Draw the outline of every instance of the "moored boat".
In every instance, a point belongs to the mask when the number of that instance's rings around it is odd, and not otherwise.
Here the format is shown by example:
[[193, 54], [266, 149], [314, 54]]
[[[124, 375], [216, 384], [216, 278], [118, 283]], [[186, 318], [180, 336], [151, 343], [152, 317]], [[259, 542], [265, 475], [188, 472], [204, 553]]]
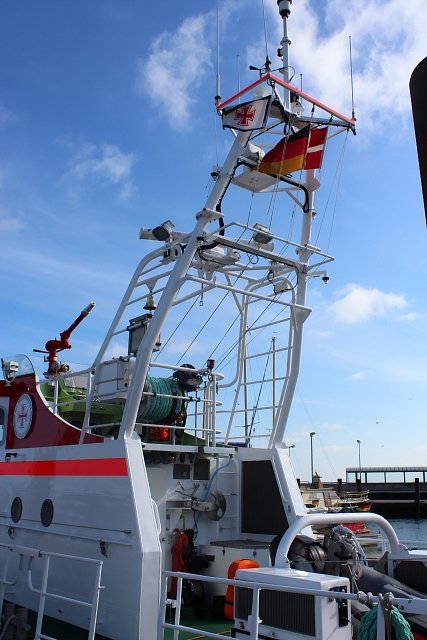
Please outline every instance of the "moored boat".
[[349, 512], [369, 512], [372, 505], [368, 492], [343, 493], [339, 494], [333, 487], [313, 487], [310, 485], [305, 485], [301, 484], [300, 487], [303, 500], [306, 507], [309, 512], [315, 511], [328, 513]]
[[[59, 359], [81, 322], [90, 322], [91, 302], [60, 335], [45, 342], [46, 370], [40, 378], [28, 356], [3, 354], [0, 405], [3, 432], [0, 444], [1, 504], [0, 535], [1, 601], [38, 612], [34, 637], [45, 638], [44, 615], [114, 640], [159, 640], [182, 631], [213, 638], [228, 637], [247, 639], [304, 637], [320, 640], [350, 640], [358, 617], [375, 612], [381, 623], [393, 611], [407, 615], [414, 627], [422, 630], [427, 603], [419, 588], [426, 576], [427, 551], [410, 552], [400, 544], [391, 526], [376, 514], [339, 513], [339, 523], [374, 522], [387, 534], [391, 548], [374, 572], [365, 572], [354, 538], [336, 529], [337, 514], [308, 514], [283, 441], [300, 366], [303, 328], [311, 312], [305, 296], [310, 279], [328, 280], [326, 268], [332, 257], [313, 243], [312, 236], [320, 169], [326, 147], [355, 128], [355, 121], [290, 84], [287, 29], [291, 0], [278, 0], [283, 29], [280, 72], [273, 72], [268, 57], [259, 67], [255, 81], [226, 100], [217, 99], [216, 108], [233, 143], [224, 163], [212, 172], [213, 185], [190, 230], [177, 230], [169, 218], [138, 233], [149, 249], [138, 264], [93, 363], [77, 371]], [[284, 233], [282, 200], [294, 209], [301, 228], [298, 242]], [[281, 214], [265, 220], [265, 197]], [[207, 632], [202, 619], [216, 615], [222, 622]], [[248, 388], [257, 389], [255, 406], [248, 408]], [[319, 526], [325, 533], [321, 544], [312, 533]], [[236, 191], [247, 198], [242, 206], [230, 194]], [[191, 624], [181, 616], [182, 608], [193, 613]], [[187, 344], [177, 361], [177, 345]], [[383, 593], [396, 592], [384, 605]], [[211, 331], [213, 323], [225, 332]]]

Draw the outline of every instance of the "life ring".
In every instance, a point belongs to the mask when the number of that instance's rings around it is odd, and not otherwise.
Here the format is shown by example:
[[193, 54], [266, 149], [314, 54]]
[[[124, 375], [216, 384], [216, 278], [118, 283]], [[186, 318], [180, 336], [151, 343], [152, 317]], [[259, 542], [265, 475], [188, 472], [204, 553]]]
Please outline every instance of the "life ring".
[[[234, 579], [237, 570], [242, 569], [257, 568], [260, 566], [258, 562], [250, 559], [240, 559], [232, 562], [229, 567], [228, 572], [228, 579]], [[234, 620], [234, 585], [228, 585], [225, 596], [224, 613], [225, 618], [232, 620]]]

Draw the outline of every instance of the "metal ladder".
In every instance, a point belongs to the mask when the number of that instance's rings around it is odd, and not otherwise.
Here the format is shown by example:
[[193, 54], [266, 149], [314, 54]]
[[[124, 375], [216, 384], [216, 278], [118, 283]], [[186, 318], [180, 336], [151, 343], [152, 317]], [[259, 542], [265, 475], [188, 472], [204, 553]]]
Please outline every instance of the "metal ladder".
[[[27, 573], [27, 584], [30, 591], [39, 594], [39, 602], [34, 640], [58, 640], [42, 633], [42, 628], [46, 599], [51, 598], [85, 607], [90, 610], [90, 623], [88, 631], [88, 640], [94, 640], [98, 610], [99, 596], [101, 588], [101, 577], [103, 561], [85, 557], [43, 551], [36, 549], [22, 546], [0, 543], [0, 549], [5, 549], [4, 561], [0, 578], [0, 612], [3, 608], [7, 587], [13, 586], [17, 583], [19, 575], [25, 569]], [[92, 599], [88, 601], [81, 600], [48, 591], [48, 583], [50, 562], [52, 558], [58, 558], [72, 562], [80, 562], [95, 565], [95, 572]], [[35, 558], [42, 559], [42, 574], [40, 587], [34, 587], [32, 579], [32, 564]], [[19, 555], [19, 567], [14, 579], [8, 579], [9, 562], [13, 555]]]

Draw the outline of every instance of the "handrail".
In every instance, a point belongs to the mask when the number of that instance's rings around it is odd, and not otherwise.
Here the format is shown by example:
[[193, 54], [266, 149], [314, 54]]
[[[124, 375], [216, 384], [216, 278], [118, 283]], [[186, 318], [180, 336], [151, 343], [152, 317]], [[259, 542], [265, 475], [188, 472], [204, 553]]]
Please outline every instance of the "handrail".
[[[101, 576], [103, 564], [103, 560], [53, 552], [49, 552], [27, 547], [4, 543], [0, 543], [0, 547], [11, 553], [20, 554], [20, 565], [15, 580], [7, 580], [7, 574], [10, 555], [6, 557], [0, 582], [0, 611], [2, 608], [5, 595], [5, 588], [16, 583], [19, 572], [24, 568], [23, 559], [27, 558], [27, 585], [29, 590], [39, 595], [39, 603], [34, 640], [55, 640], [42, 634], [42, 628], [46, 599], [50, 597], [74, 604], [89, 608], [91, 612], [88, 633], [88, 640], [94, 640], [95, 634], [101, 584]], [[77, 562], [82, 562], [95, 565], [94, 584], [91, 601], [80, 600], [75, 598], [48, 591], [48, 584], [50, 561], [55, 558]], [[42, 577], [40, 587], [34, 586], [32, 576], [32, 565], [35, 558], [42, 559]]]
[[362, 521], [366, 523], [372, 522], [378, 524], [387, 536], [390, 547], [390, 553], [395, 554], [404, 552], [407, 548], [400, 543], [396, 533], [388, 521], [381, 516], [373, 513], [340, 513], [339, 514], [311, 513], [303, 516], [299, 516], [288, 528], [282, 538], [277, 549], [275, 567], [289, 568], [290, 564], [288, 557], [289, 550], [292, 543], [296, 536], [305, 528], [314, 525], [325, 527], [333, 525], [351, 523], [358, 521]]
[[[252, 589], [254, 594], [251, 613], [248, 619], [250, 626], [248, 640], [258, 640], [259, 626], [262, 622], [259, 618], [259, 595], [261, 590], [267, 590], [309, 595], [348, 601], [357, 601], [363, 604], [378, 605], [377, 628], [377, 640], [385, 640], [385, 631], [384, 612], [382, 606], [383, 598], [382, 593], [375, 597], [371, 592], [367, 594], [361, 591], [355, 593], [317, 589], [305, 588], [261, 582], [254, 580], [245, 580], [233, 579], [196, 574], [197, 581], [203, 582], [228, 585]], [[162, 571], [162, 585], [158, 625], [158, 638], [163, 637], [162, 629], [171, 629], [176, 633], [180, 631], [191, 633], [200, 633], [200, 629], [180, 624], [182, 593], [182, 584], [185, 579], [194, 580], [195, 574], [183, 572]], [[402, 613], [412, 613], [424, 615], [427, 613], [427, 599], [407, 598], [394, 597], [392, 593], [387, 594], [389, 604], [396, 607]], [[172, 601], [175, 605], [175, 618], [174, 623], [166, 623], [166, 606], [172, 602], [167, 597], [167, 580], [172, 577], [177, 578], [177, 587], [176, 600]], [[216, 640], [222, 640], [224, 636], [203, 630], [203, 637], [212, 638]]]

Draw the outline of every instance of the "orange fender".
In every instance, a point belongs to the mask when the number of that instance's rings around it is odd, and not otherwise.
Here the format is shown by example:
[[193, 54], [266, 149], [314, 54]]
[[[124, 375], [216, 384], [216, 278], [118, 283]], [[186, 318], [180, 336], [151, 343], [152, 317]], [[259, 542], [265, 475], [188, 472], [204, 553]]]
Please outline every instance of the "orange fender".
[[[260, 566], [258, 562], [250, 559], [240, 559], [232, 562], [229, 567], [228, 572], [228, 579], [234, 579], [237, 570], [242, 569], [257, 568]], [[224, 611], [224, 615], [227, 619], [234, 620], [234, 589], [233, 585], [228, 585], [226, 592], [225, 598]]]

